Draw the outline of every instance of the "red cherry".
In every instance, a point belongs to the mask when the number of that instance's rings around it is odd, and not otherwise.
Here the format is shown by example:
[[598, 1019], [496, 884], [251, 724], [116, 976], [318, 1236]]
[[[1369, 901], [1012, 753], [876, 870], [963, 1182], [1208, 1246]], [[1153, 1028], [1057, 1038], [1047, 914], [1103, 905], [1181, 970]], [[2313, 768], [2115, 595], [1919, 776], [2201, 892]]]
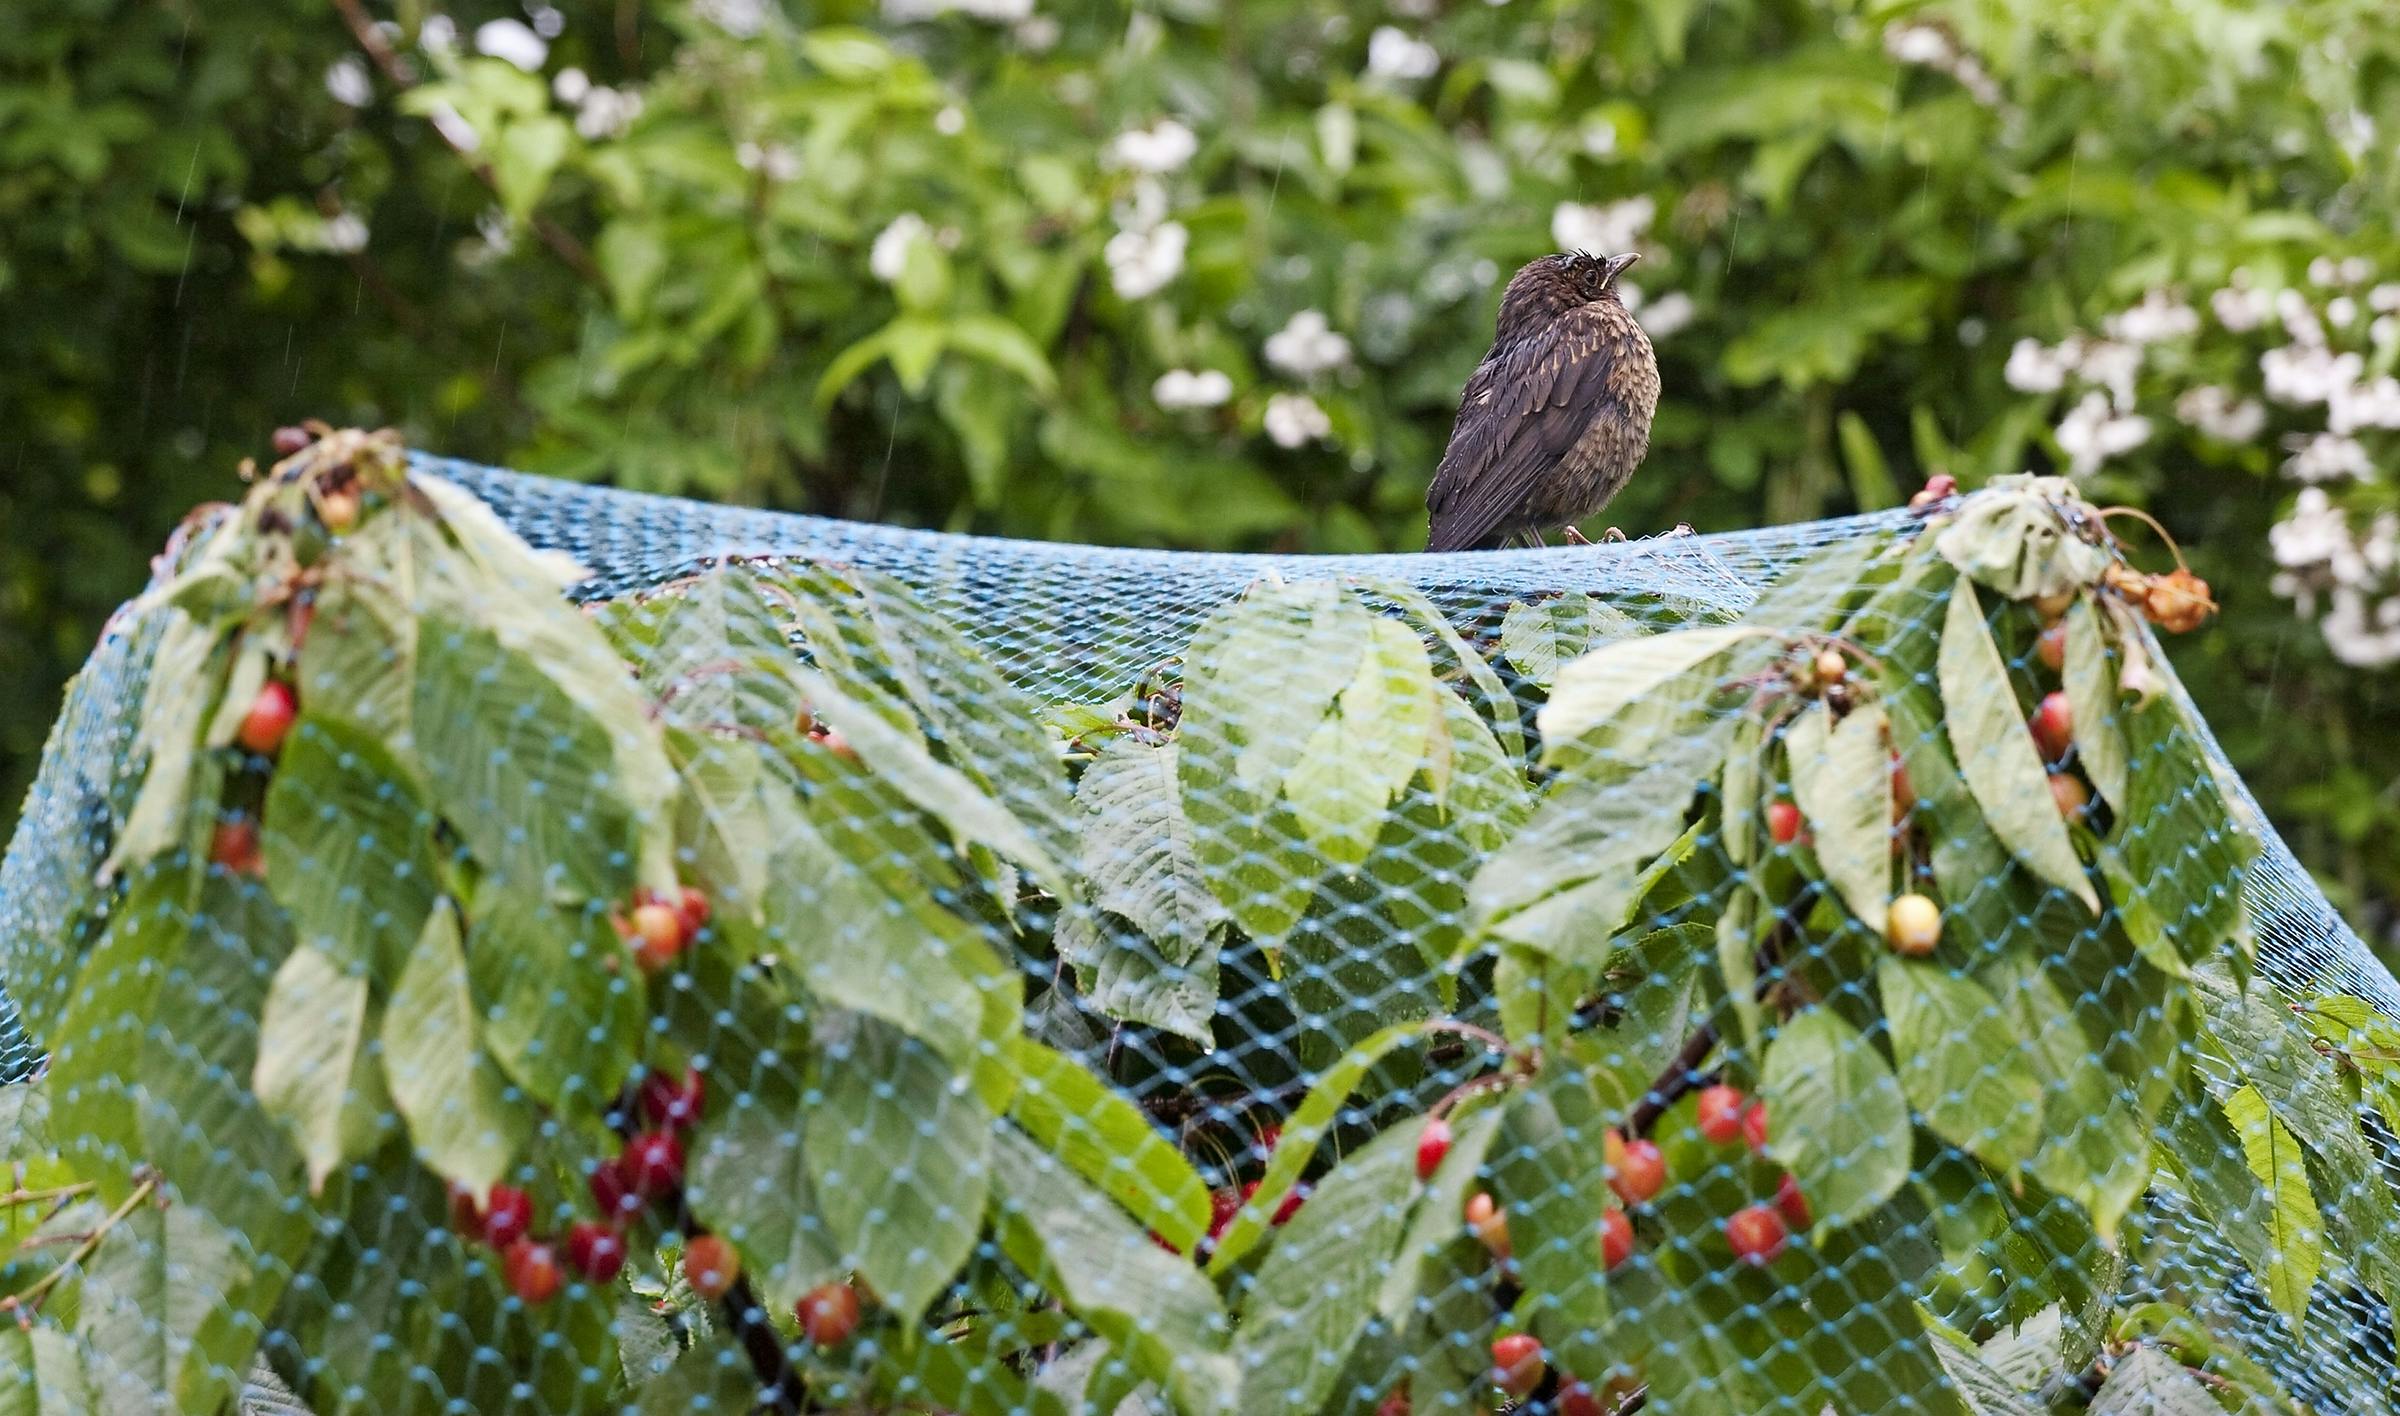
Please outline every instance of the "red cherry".
[[258, 825], [247, 815], [220, 822], [213, 831], [209, 858], [211, 862], [235, 874], [254, 876], [262, 875], [264, 870]]
[[453, 1182], [448, 1186], [452, 1229], [461, 1235], [473, 1239], [480, 1239], [485, 1231], [485, 1221], [482, 1209], [470, 1188]]
[[1600, 1400], [1588, 1385], [1580, 1381], [1573, 1381], [1561, 1386], [1555, 1398], [1554, 1408], [1558, 1416], [1604, 1416]]
[[1376, 1408], [1375, 1416], [1410, 1416], [1411, 1407], [1407, 1385], [1404, 1383], [1385, 1395]]
[[1547, 1369], [1539, 1341], [1529, 1334], [1515, 1333], [1496, 1338], [1492, 1344], [1493, 1366], [1491, 1374], [1492, 1382], [1511, 1398], [1521, 1399], [1529, 1395], [1539, 1386]]
[[1612, 1270], [1622, 1264], [1632, 1253], [1635, 1240], [1632, 1226], [1624, 1211], [1612, 1209], [1604, 1212], [1600, 1227], [1600, 1249], [1605, 1270]]
[[533, 1217], [531, 1197], [524, 1191], [513, 1187], [495, 1185], [490, 1189], [483, 1213], [483, 1237], [493, 1248], [505, 1250], [529, 1232]]
[[2036, 651], [2038, 659], [2052, 672], [2062, 672], [2066, 648], [2067, 629], [2063, 620], [2046, 627], [2037, 638]]
[[1777, 845], [1790, 845], [1799, 838], [1803, 824], [1803, 817], [1796, 805], [1786, 802], [1774, 802], [1767, 809], [1767, 820], [1771, 838]]
[[305, 428], [297, 426], [283, 426], [275, 429], [272, 435], [271, 445], [277, 457], [288, 457], [306, 449], [315, 441], [315, 435]]
[[613, 1280], [623, 1268], [627, 1258], [627, 1246], [623, 1235], [614, 1225], [585, 1219], [570, 1226], [567, 1238], [568, 1263], [585, 1278], [598, 1284]]
[[1728, 1085], [1718, 1084], [1706, 1088], [1699, 1093], [1697, 1104], [1697, 1125], [1704, 1137], [1717, 1144], [1732, 1144], [1743, 1132], [1743, 1113], [1748, 1101], [1738, 1089]]
[[619, 1157], [598, 1162], [588, 1179], [590, 1191], [601, 1215], [605, 1219], [621, 1221], [639, 1213], [645, 1205], [642, 1197], [634, 1193]]
[[1742, 1135], [1752, 1151], [1762, 1155], [1766, 1152], [1768, 1133], [1768, 1113], [1764, 1103], [1757, 1103], [1744, 1113], [1741, 1124]]
[[714, 1234], [700, 1234], [691, 1238], [684, 1249], [684, 1274], [693, 1291], [704, 1300], [713, 1301], [724, 1296], [732, 1287], [740, 1273], [741, 1265], [738, 1253], [728, 1241]]
[[657, 1072], [650, 1073], [643, 1081], [640, 1099], [644, 1112], [655, 1125], [671, 1130], [687, 1130], [697, 1123], [705, 1103], [705, 1081], [697, 1070], [687, 1068], [680, 1078]]
[[631, 914], [629, 924], [638, 960], [645, 970], [654, 972], [671, 964], [688, 942], [682, 918], [675, 908], [651, 901], [637, 906]]
[[1453, 1139], [1452, 1131], [1446, 1121], [1440, 1118], [1428, 1118], [1418, 1141], [1416, 1157], [1416, 1170], [1420, 1180], [1430, 1180], [1447, 1154]]
[[646, 1200], [659, 1198], [679, 1185], [683, 1174], [685, 1157], [680, 1141], [670, 1132], [653, 1131], [639, 1134], [628, 1141], [618, 1163], [629, 1192]]
[[1219, 1237], [1230, 1223], [1248, 1196], [1256, 1187], [1256, 1181], [1238, 1190], [1232, 1187], [1211, 1191], [1211, 1218], [1207, 1236], [1212, 1239]]
[[1786, 1223], [1773, 1207], [1753, 1204], [1736, 1211], [1725, 1222], [1728, 1242], [1737, 1260], [1757, 1266], [1764, 1266], [1774, 1261], [1783, 1252], [1787, 1235]]
[[245, 750], [261, 756], [273, 755], [280, 747], [297, 715], [296, 697], [290, 685], [278, 680], [271, 680], [263, 684], [237, 729], [236, 739]]
[[528, 1304], [542, 1304], [555, 1295], [561, 1284], [562, 1276], [555, 1251], [550, 1244], [520, 1236], [505, 1248], [503, 1256], [504, 1275], [510, 1287], [521, 1300]]
[[1911, 778], [1905, 765], [1896, 751], [1890, 757], [1892, 802], [1895, 823], [1904, 820], [1913, 809], [1916, 799]]
[[1281, 1129], [1279, 1125], [1271, 1125], [1260, 1130], [1251, 1148], [1253, 1156], [1263, 1160], [1271, 1157], [1281, 1140]]
[[2066, 693], [2054, 691], [2044, 696], [2037, 707], [2030, 724], [2037, 747], [2045, 760], [2055, 763], [2065, 758], [2072, 743], [2072, 709]]
[[685, 886], [681, 890], [677, 905], [677, 911], [687, 936], [696, 934], [708, 924], [712, 916], [712, 907], [707, 895], [695, 887]]
[[850, 1338], [860, 1322], [861, 1303], [857, 1291], [849, 1284], [836, 1282], [824, 1284], [810, 1290], [801, 1297], [796, 1306], [796, 1316], [804, 1334], [812, 1344], [822, 1348], [838, 1346]]
[[1776, 1208], [1793, 1231], [1808, 1229], [1812, 1222], [1811, 1213], [1795, 1177], [1787, 1172], [1779, 1181], [1775, 1199]]
[[1655, 1142], [1645, 1139], [1622, 1142], [1612, 1130], [1605, 1148], [1611, 1173], [1609, 1183], [1622, 1202], [1628, 1205], [1644, 1204], [1660, 1193], [1666, 1182], [1667, 1174], [1662, 1152]]

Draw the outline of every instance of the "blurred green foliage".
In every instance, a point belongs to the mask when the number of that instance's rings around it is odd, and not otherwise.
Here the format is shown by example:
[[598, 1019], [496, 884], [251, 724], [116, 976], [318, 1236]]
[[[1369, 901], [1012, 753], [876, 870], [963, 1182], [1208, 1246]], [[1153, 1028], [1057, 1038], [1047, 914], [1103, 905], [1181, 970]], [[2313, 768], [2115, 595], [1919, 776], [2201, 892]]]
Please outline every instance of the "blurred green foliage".
[[[1653, 319], [1687, 296], [1690, 322], [1659, 337], [1666, 389], [1650, 463], [1606, 517], [1634, 534], [1797, 520], [1890, 503], [1935, 471], [1975, 482], [2054, 460], [2057, 401], [2014, 392], [2000, 372], [2018, 337], [2057, 338], [2166, 285], [2203, 297], [2239, 266], [2268, 287], [2296, 281], [2317, 255], [2400, 257], [2393, 229], [2400, 39], [2377, 0], [2261, 7], [2204, 0], [1982, 0], [1895, 5], [1814, 0], [1314, 0], [981, 1], [559, 0], [556, 7], [390, 0], [16, 0], [0, 9], [0, 620], [0, 797], [17, 802], [64, 680], [189, 504], [234, 495], [233, 465], [297, 416], [402, 427], [413, 444], [526, 468], [708, 498], [972, 530], [1104, 542], [1343, 551], [1419, 544], [1422, 493], [1509, 270], [1577, 230], [1633, 232]], [[2340, 666], [2267, 586], [2266, 529], [2292, 501], [2270, 443], [2235, 447], [2170, 428], [2104, 471], [2104, 495], [2148, 503], [2190, 547], [2227, 609], [2220, 627], [2177, 644], [2177, 660], [2268, 810], [2364, 924], [2400, 890], [2399, 744], [2383, 674]], [[1268, 339], [1313, 309], [1348, 346], [1270, 362]], [[1221, 387], [1166, 398], [1172, 370], [1222, 372]]]

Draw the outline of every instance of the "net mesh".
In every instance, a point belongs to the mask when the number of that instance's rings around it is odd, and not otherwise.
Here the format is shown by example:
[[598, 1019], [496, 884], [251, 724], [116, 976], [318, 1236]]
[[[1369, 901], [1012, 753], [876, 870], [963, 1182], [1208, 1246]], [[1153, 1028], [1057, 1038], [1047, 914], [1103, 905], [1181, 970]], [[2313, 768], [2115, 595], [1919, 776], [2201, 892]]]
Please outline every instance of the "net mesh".
[[[359, 580], [420, 619], [405, 656], [317, 582], [289, 740], [184, 762], [211, 830], [128, 861], [158, 764], [159, 680], [251, 693], [241, 655], [205, 668], [156, 596], [119, 615], [70, 691], [0, 875], [0, 1113], [15, 1173], [0, 1240], [21, 1326], [0, 1336], [0, 1410], [572, 1410], [1988, 1412], [2391, 1409], [2392, 1203], [2384, 1069], [2400, 992], [2267, 827], [2143, 631], [2091, 629], [2062, 672], [2157, 675], [2163, 708], [2074, 734], [2069, 768], [2100, 797], [2072, 838], [2003, 804], [1961, 721], [2024, 714], [2057, 680], [2031, 610], [1984, 593], [1992, 676], [1971, 696], [1953, 678], [1961, 594], [1911, 513], [1540, 552], [1340, 557], [1213, 555], [1008, 542], [709, 506], [414, 456], [413, 472], [471, 491], [526, 545], [573, 558], [580, 625], [496, 623], [426, 561]], [[711, 915], [649, 972], [631, 882], [704, 883]], [[1943, 942], [1928, 961], [1887, 949], [1914, 892], [1938, 896]], [[576, 631], [596, 624], [637, 673], [627, 726]], [[673, 1137], [677, 1173], [644, 1191], [636, 1152]], [[223, 825], [263, 819], [263, 855], [227, 857]], [[669, 786], [639, 784], [639, 735], [664, 740]], [[695, 1117], [672, 1109], [687, 1067], [706, 1081]], [[593, 1260], [605, 1220], [628, 1262]]]

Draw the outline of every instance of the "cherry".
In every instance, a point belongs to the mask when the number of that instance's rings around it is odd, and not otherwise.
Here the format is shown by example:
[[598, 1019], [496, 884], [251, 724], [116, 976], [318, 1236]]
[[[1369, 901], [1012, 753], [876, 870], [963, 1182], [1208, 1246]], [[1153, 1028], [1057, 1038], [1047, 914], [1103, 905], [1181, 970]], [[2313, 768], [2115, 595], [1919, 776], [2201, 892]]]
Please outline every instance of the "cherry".
[[1777, 845], [1789, 845], [1796, 841], [1801, 833], [1803, 822], [1802, 814], [1796, 805], [1786, 802], [1776, 802], [1768, 805], [1766, 817], [1771, 838]]
[[811, 1289], [800, 1298], [796, 1306], [796, 1316], [804, 1334], [813, 1345], [828, 1348], [837, 1346], [848, 1340], [859, 1324], [861, 1311], [860, 1299], [856, 1289], [846, 1283], [830, 1282]]
[[644, 1199], [633, 1191], [621, 1158], [600, 1161], [591, 1173], [588, 1182], [591, 1194], [603, 1219], [622, 1220], [637, 1214], [644, 1206]]
[[1588, 1385], [1580, 1381], [1572, 1381], [1561, 1386], [1555, 1398], [1554, 1409], [1558, 1416], [1604, 1416], [1603, 1409], [1599, 1398]]
[[363, 496], [355, 482], [334, 490], [321, 492], [316, 501], [317, 515], [326, 530], [337, 536], [344, 535], [354, 529], [363, 511]]
[[[1301, 1207], [1311, 1191], [1311, 1187], [1303, 1183], [1296, 1186], [1284, 1196], [1271, 1217], [1270, 1223], [1277, 1227], [1284, 1225]], [[1244, 1185], [1240, 1192], [1240, 1200], [1245, 1203], [1249, 1201], [1259, 1188], [1259, 1181], [1251, 1181]]]
[[2063, 760], [2072, 744], [2072, 708], [2065, 692], [2053, 691], [2042, 698], [2029, 724], [2037, 746], [2045, 760], [2054, 763]]
[[1375, 1410], [1375, 1416], [1409, 1416], [1411, 1409], [1408, 1388], [1405, 1382], [1385, 1395]]
[[838, 758], [856, 762], [858, 754], [855, 749], [840, 732], [819, 722], [809, 738]]
[[1904, 820], [1913, 809], [1917, 799], [1909, 773], [1900, 756], [1895, 752], [1890, 757], [1892, 803], [1895, 823]]
[[1667, 1176], [1662, 1153], [1654, 1141], [1639, 1138], [1628, 1142], [1612, 1127], [1604, 1138], [1604, 1157], [1609, 1173], [1609, 1184], [1621, 1201], [1628, 1205], [1646, 1204], [1663, 1189]]
[[271, 443], [274, 453], [279, 457], [290, 457], [306, 449], [315, 442], [315, 435], [305, 428], [298, 426], [282, 426], [273, 431]]
[[1207, 1235], [1212, 1239], [1219, 1237], [1238, 1212], [1249, 1191], [1255, 1189], [1255, 1182], [1241, 1190], [1230, 1187], [1211, 1191], [1211, 1219]]
[[1753, 1153], [1765, 1154], [1768, 1130], [1768, 1111], [1764, 1103], [1758, 1103], [1751, 1106], [1743, 1115], [1741, 1125], [1742, 1135]]
[[1727, 1238], [1735, 1257], [1742, 1262], [1763, 1267], [1780, 1256], [1785, 1246], [1787, 1231], [1784, 1220], [1772, 1206], [1750, 1205], [1736, 1211], [1725, 1220]]
[[1492, 1344], [1493, 1366], [1491, 1376], [1492, 1382], [1513, 1399], [1521, 1399], [1531, 1394], [1540, 1384], [1547, 1370], [1539, 1341], [1530, 1334], [1513, 1333], [1496, 1338]]
[[264, 865], [258, 825], [247, 815], [220, 822], [212, 834], [209, 858], [211, 862], [235, 874], [254, 876], [264, 875]]
[[687, 1068], [680, 1078], [654, 1071], [643, 1080], [640, 1096], [643, 1111], [655, 1125], [670, 1130], [687, 1130], [698, 1121], [705, 1103], [705, 1082], [698, 1070]]
[[1416, 1171], [1420, 1180], [1430, 1180], [1437, 1170], [1452, 1144], [1452, 1130], [1445, 1120], [1437, 1117], [1427, 1119], [1419, 1139], [1416, 1154]]
[[1270, 1125], [1261, 1129], [1251, 1147], [1253, 1156], [1262, 1160], [1271, 1157], [1280, 1142], [1281, 1128], [1277, 1125]]
[[683, 1174], [685, 1158], [681, 1142], [670, 1132], [652, 1131], [639, 1134], [628, 1141], [618, 1161], [627, 1190], [646, 1200], [659, 1198], [679, 1185]]
[[1748, 1101], [1738, 1089], [1728, 1085], [1717, 1084], [1700, 1091], [1697, 1103], [1697, 1126], [1704, 1137], [1717, 1144], [1732, 1144], [1742, 1135], [1743, 1113]]
[[614, 1225], [592, 1220], [582, 1220], [571, 1225], [567, 1237], [567, 1255], [569, 1264], [585, 1278], [597, 1283], [605, 1283], [615, 1278], [624, 1267], [627, 1257], [627, 1246], [623, 1235]]
[[548, 1243], [520, 1236], [507, 1245], [503, 1253], [503, 1267], [506, 1280], [519, 1299], [528, 1304], [541, 1304], [553, 1297], [561, 1286], [562, 1276], [554, 1248]]
[[1604, 1212], [1600, 1226], [1600, 1250], [1605, 1270], [1614, 1270], [1629, 1258], [1634, 1248], [1634, 1232], [1630, 1221], [1623, 1211], [1614, 1209]]
[[2070, 588], [2065, 590], [2038, 596], [2032, 602], [2037, 615], [2046, 623], [2060, 619], [2072, 608], [2080, 593], [2078, 589]]
[[684, 886], [676, 903], [678, 914], [687, 935], [695, 935], [708, 924], [712, 916], [712, 906], [706, 894], [695, 887]]
[[1886, 934], [1890, 948], [1903, 956], [1920, 958], [1933, 953], [1943, 931], [1940, 910], [1930, 898], [1920, 894], [1906, 894], [1893, 900], [1887, 913]]
[[704, 1233], [692, 1237], [686, 1245], [684, 1257], [684, 1273], [693, 1291], [704, 1300], [713, 1301], [726, 1295], [739, 1276], [741, 1267], [739, 1255], [729, 1242], [717, 1235]]
[[495, 1184], [491, 1189], [483, 1209], [482, 1230], [484, 1239], [495, 1249], [505, 1250], [529, 1232], [533, 1217], [532, 1200], [525, 1190]]
[[296, 695], [290, 685], [279, 680], [271, 680], [263, 684], [239, 725], [235, 738], [246, 751], [262, 756], [271, 756], [279, 750], [297, 715]]
[[1848, 667], [1845, 657], [1836, 649], [1829, 647], [1819, 651], [1813, 665], [1816, 677], [1820, 685], [1828, 687], [1841, 682], [1845, 679]]
[[676, 909], [665, 904], [652, 901], [636, 906], [629, 921], [638, 960], [645, 970], [655, 971], [670, 965], [688, 941], [682, 918]]
[[1775, 1199], [1776, 1208], [1792, 1230], [1796, 1231], [1808, 1229], [1812, 1222], [1812, 1215], [1795, 1177], [1787, 1172], [1779, 1181]]
[[2151, 581], [2142, 605], [2149, 618], [2167, 632], [2180, 633], [2199, 627], [2216, 608], [2207, 583], [2183, 567]]
[[1510, 1257], [1510, 1243], [1505, 1212], [1487, 1191], [1478, 1191], [1467, 1200], [1464, 1210], [1465, 1222], [1473, 1234], [1495, 1258], [1504, 1262]]
[[2051, 774], [2047, 779], [2050, 792], [2061, 816], [2070, 822], [2080, 820], [2090, 805], [2091, 794], [2079, 777], [2064, 771]]
[[452, 1182], [448, 1187], [452, 1229], [467, 1238], [481, 1238], [485, 1231], [485, 1221], [482, 1209], [471, 1188]]
[[2067, 628], [2063, 620], [2050, 625], [2041, 632], [2036, 641], [2036, 655], [2040, 662], [2053, 673], [2062, 672], [2066, 650]]

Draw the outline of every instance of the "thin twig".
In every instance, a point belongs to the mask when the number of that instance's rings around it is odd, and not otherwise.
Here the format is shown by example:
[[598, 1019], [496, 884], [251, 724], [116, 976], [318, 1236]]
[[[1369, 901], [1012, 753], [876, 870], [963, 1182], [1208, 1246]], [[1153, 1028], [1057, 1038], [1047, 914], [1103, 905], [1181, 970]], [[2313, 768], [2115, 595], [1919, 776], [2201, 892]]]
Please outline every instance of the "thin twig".
[[1714, 1022], [1704, 1022], [1686, 1038], [1671, 1061], [1630, 1110], [1627, 1122], [1628, 1134], [1646, 1137], [1666, 1109], [1698, 1086], [1702, 1076], [1698, 1070], [1720, 1038]]
[[83, 1238], [82, 1242], [55, 1267], [24, 1291], [0, 1302], [0, 1307], [25, 1312], [36, 1311], [49, 1291], [94, 1251], [107, 1234], [156, 1189], [157, 1179], [154, 1175], [141, 1181], [121, 1204]]

